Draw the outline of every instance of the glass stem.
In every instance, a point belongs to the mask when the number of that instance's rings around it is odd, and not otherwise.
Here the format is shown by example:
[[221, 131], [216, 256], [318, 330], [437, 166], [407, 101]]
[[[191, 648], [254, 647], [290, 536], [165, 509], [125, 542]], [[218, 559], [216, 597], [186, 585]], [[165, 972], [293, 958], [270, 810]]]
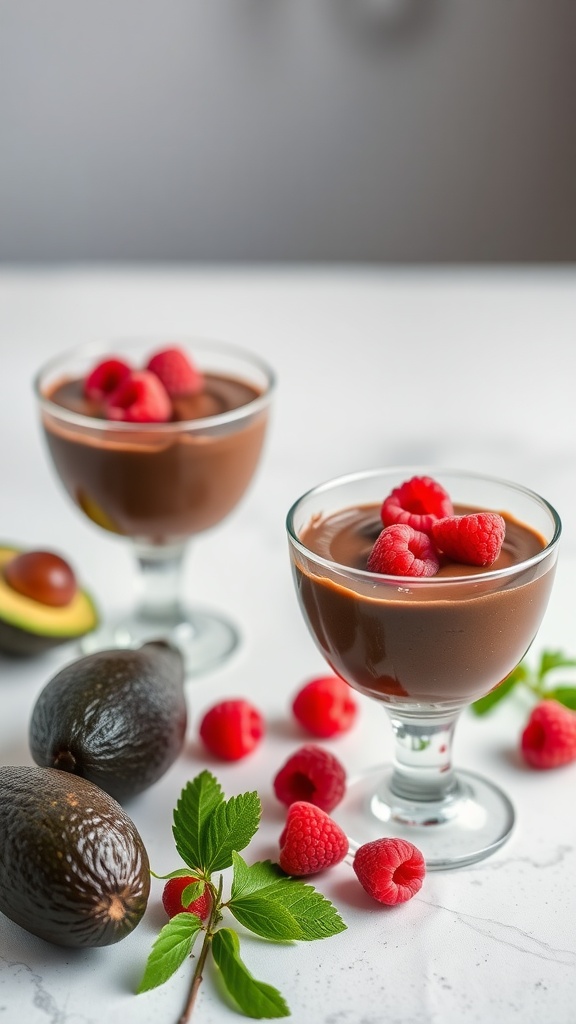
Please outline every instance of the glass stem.
[[163, 623], [170, 625], [177, 623], [182, 617], [181, 613], [180, 592], [186, 543], [159, 546], [137, 541], [134, 545], [139, 571], [139, 587], [137, 613], [139, 619], [146, 622]]
[[459, 794], [459, 785], [452, 767], [452, 752], [454, 731], [461, 709], [445, 712], [433, 718], [414, 715], [404, 715], [391, 708], [386, 708], [392, 725], [395, 742], [393, 770], [389, 782], [390, 791], [401, 801], [416, 804], [444, 803]]

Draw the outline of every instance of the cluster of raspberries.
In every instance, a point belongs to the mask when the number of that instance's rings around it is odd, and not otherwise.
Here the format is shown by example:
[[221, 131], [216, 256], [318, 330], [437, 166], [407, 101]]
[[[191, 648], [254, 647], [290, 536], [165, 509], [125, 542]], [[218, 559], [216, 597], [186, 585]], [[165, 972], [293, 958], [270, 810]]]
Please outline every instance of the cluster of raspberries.
[[[369, 895], [381, 904], [394, 905], [407, 901], [421, 889], [425, 875], [425, 863], [421, 852], [411, 843], [397, 838], [382, 838], [362, 845], [352, 854], [347, 836], [330, 815], [344, 797], [346, 790], [346, 772], [338, 758], [328, 750], [312, 742], [303, 745], [291, 754], [275, 775], [272, 786], [277, 799], [289, 809], [279, 840], [279, 867], [289, 875], [299, 877], [315, 874], [349, 859], [359, 881]], [[199, 729], [201, 739], [207, 750], [219, 760], [237, 761], [255, 750], [265, 734], [264, 719], [258, 709], [244, 698], [232, 698], [215, 703], [202, 717]], [[299, 689], [292, 702], [292, 710], [299, 724], [315, 738], [335, 737], [349, 730], [356, 720], [358, 708], [352, 689], [338, 676], [322, 676], [311, 680]], [[552, 699], [543, 699], [536, 705], [521, 736], [520, 749], [527, 763], [535, 769], [556, 768], [576, 759], [576, 713]], [[163, 904], [169, 917], [186, 910], [207, 919], [211, 907], [208, 889], [189, 901], [186, 891], [197, 880], [187, 875], [168, 879], [163, 892]]]
[[84, 379], [84, 393], [87, 399], [96, 404], [103, 417], [110, 420], [129, 422], [166, 422], [172, 419], [173, 412], [172, 399], [178, 395], [199, 393], [203, 386], [203, 376], [183, 350], [177, 347], [169, 347], [154, 353], [142, 368], [135, 368], [119, 356], [112, 356], [99, 362]]
[[486, 567], [494, 563], [501, 551], [505, 533], [505, 520], [500, 514], [487, 511], [455, 516], [451, 498], [444, 488], [430, 476], [412, 477], [392, 491], [382, 504], [381, 517], [384, 526], [369, 555], [367, 569], [372, 572], [400, 576], [429, 577], [438, 572], [443, 557], [464, 564]]
[[[314, 743], [306, 743], [293, 752], [275, 775], [272, 785], [277, 799], [288, 807], [286, 821], [279, 840], [279, 867], [290, 876], [309, 876], [342, 862], [350, 854], [348, 837], [329, 814], [343, 799], [346, 789], [346, 772], [338, 758], [328, 750]], [[352, 866], [362, 886], [378, 902], [393, 905], [409, 899], [420, 889], [425, 873], [423, 855], [411, 844], [397, 839], [381, 839], [360, 847], [353, 856]], [[292, 713], [304, 730], [318, 738], [331, 738], [348, 731], [356, 720], [358, 705], [351, 688], [339, 676], [322, 676], [311, 680], [299, 689], [292, 702]], [[207, 710], [200, 721], [199, 734], [206, 749], [214, 756], [226, 761], [236, 761], [253, 751], [264, 735], [265, 723], [259, 710], [247, 700], [239, 698], [220, 701]], [[186, 908], [203, 916], [209, 913], [209, 906], [200, 896], [183, 908], [182, 893], [193, 880], [189, 877], [170, 879], [164, 890], [164, 905], [170, 917]]]

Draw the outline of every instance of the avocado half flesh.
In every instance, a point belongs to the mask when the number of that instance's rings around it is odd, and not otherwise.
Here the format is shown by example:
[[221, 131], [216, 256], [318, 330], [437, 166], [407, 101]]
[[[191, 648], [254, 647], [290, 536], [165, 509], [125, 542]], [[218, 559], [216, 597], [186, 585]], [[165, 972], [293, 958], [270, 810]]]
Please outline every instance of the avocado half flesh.
[[61, 946], [78, 947], [105, 946], [121, 940], [135, 928], [145, 912], [150, 888], [150, 867], [147, 852], [135, 825], [118, 803], [92, 783], [57, 770], [32, 766], [1, 766], [0, 771], [0, 911], [17, 924], [36, 936]]
[[137, 649], [116, 649], [96, 652], [69, 663], [49, 681], [39, 695], [33, 708], [29, 728], [30, 751], [36, 763], [76, 774], [93, 782], [121, 802], [135, 796], [156, 782], [168, 769], [179, 755], [184, 743], [187, 724], [187, 708], [184, 690], [184, 666], [182, 654], [169, 644], [159, 641], [148, 643]]
[[11, 655], [26, 656], [38, 655], [56, 646], [81, 637], [95, 629], [99, 619], [94, 603], [86, 591], [79, 589], [69, 605], [62, 607], [52, 607], [20, 594], [9, 586], [4, 578], [3, 569], [7, 562], [22, 553], [21, 549], [0, 545], [0, 651]]

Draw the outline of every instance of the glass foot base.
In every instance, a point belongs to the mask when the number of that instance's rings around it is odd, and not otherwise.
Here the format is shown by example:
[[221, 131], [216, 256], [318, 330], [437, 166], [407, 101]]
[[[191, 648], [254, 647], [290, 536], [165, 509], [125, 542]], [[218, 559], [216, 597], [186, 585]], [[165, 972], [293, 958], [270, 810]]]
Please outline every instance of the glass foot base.
[[349, 779], [345, 799], [331, 814], [350, 838], [352, 852], [357, 846], [384, 836], [407, 839], [422, 852], [428, 870], [442, 870], [468, 865], [485, 858], [495, 851], [509, 838], [514, 824], [515, 814], [513, 806], [504, 792], [487, 779], [469, 771], [456, 771], [456, 787], [447, 800], [417, 803], [396, 797], [389, 786], [393, 769], [379, 766]]
[[118, 648], [136, 648], [149, 641], [163, 639], [180, 649], [184, 658], [185, 672], [188, 678], [205, 673], [223, 664], [239, 644], [239, 634], [233, 623], [216, 613], [194, 609], [187, 612], [186, 617], [174, 622], [156, 621], [127, 616], [106, 622], [100, 628], [84, 637], [80, 642], [80, 649], [83, 654], [89, 654], [99, 650]]

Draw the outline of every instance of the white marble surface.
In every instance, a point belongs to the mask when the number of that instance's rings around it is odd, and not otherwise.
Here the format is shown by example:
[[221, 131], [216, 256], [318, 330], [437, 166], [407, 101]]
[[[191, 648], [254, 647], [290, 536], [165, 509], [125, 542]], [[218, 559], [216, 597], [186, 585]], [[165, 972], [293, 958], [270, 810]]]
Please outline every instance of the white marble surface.
[[[291, 696], [304, 680], [325, 668], [298, 613], [290, 575], [283, 522], [288, 506], [303, 490], [332, 475], [392, 462], [459, 466], [513, 478], [544, 493], [558, 508], [565, 526], [555, 591], [536, 643], [576, 653], [573, 579], [576, 566], [576, 269], [310, 269], [138, 268], [0, 272], [0, 472], [2, 495], [0, 536], [23, 545], [64, 550], [103, 608], [124, 606], [131, 600], [132, 564], [123, 544], [98, 532], [72, 508], [48, 467], [32, 400], [31, 378], [40, 360], [66, 346], [121, 334], [211, 334], [251, 346], [275, 364], [279, 383], [268, 446], [254, 487], [228, 521], [193, 545], [186, 572], [186, 595], [225, 609], [243, 628], [243, 647], [226, 667], [188, 685], [190, 723], [186, 751], [163, 779], [128, 808], [144, 838], [155, 870], [161, 874], [179, 865], [171, 840], [171, 810], [183, 784], [207, 764], [216, 773], [227, 795], [257, 787], [264, 803], [264, 825], [246, 853], [249, 859], [275, 856], [283, 815], [271, 792], [271, 776], [304, 738], [287, 714]], [[394, 911], [376, 905], [361, 891], [346, 863], [317, 878], [316, 884], [338, 907], [349, 928], [328, 941], [278, 947], [247, 936], [241, 946], [252, 973], [283, 991], [297, 1024], [541, 1024], [573, 1024], [576, 1004], [576, 830], [574, 816], [575, 766], [540, 774], [521, 765], [516, 746], [528, 707], [517, 699], [482, 721], [465, 712], [457, 731], [456, 761], [498, 779], [515, 803], [518, 819], [512, 838], [497, 854], [470, 868], [428, 875], [420, 894]], [[176, 1024], [188, 986], [189, 964], [164, 986], [144, 996], [132, 994], [163, 916], [159, 908], [161, 883], [155, 882], [146, 916], [132, 935], [114, 947], [82, 952], [64, 950], [35, 939], [0, 915], [0, 1020], [5, 1024]], [[58, 667], [76, 653], [64, 648], [32, 663], [0, 660], [0, 762], [30, 764], [26, 728], [35, 696]], [[264, 711], [269, 730], [258, 752], [230, 767], [206, 759], [196, 740], [202, 710], [221, 696], [250, 696]], [[386, 720], [364, 701], [355, 730], [328, 744], [351, 771], [389, 756], [391, 743]], [[208, 969], [193, 1019], [209, 1024], [241, 1020], [221, 999]]]

